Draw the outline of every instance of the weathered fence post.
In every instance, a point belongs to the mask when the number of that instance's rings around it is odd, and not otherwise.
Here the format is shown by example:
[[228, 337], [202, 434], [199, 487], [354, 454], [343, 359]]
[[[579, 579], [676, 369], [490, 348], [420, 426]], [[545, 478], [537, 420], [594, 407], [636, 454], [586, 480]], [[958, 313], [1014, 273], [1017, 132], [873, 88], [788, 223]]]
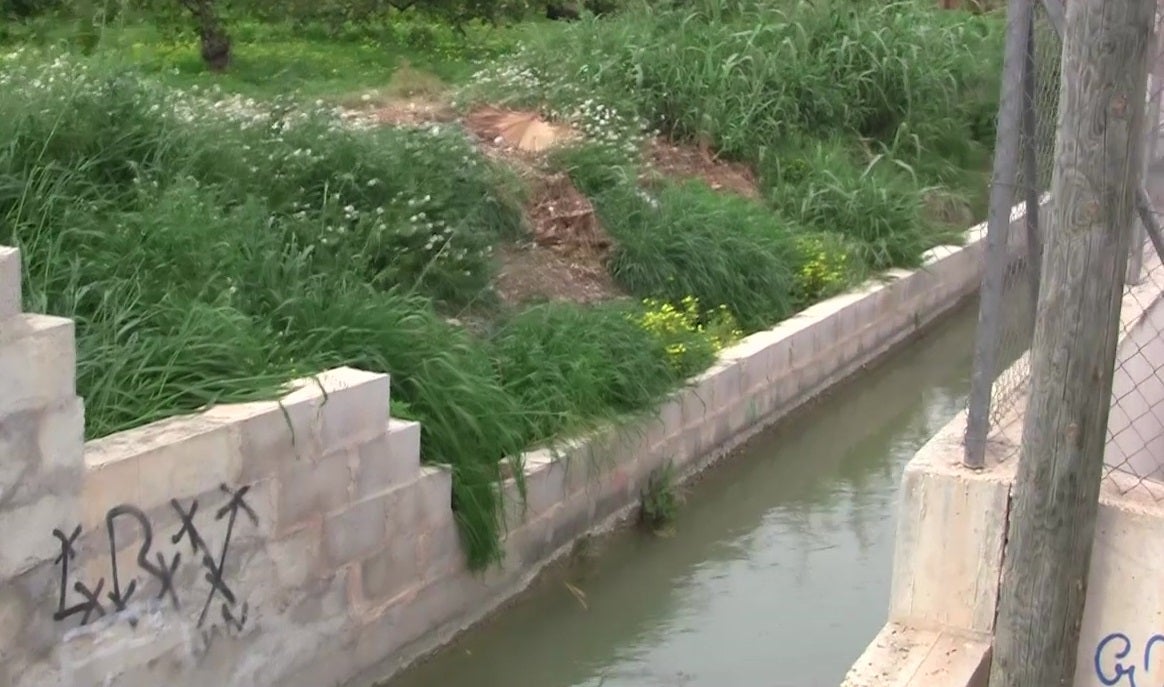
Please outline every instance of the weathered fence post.
[[990, 683], [991, 687], [1070, 687], [1074, 681], [1080, 626], [1086, 594], [1110, 404], [1123, 280], [1125, 274], [1135, 195], [1140, 185], [1147, 62], [1154, 12], [1154, 0], [1073, 0], [1068, 3], [1061, 72], [1062, 80], [1050, 219], [1046, 224], [1043, 272], [1030, 364], [1032, 380], [1010, 522]]

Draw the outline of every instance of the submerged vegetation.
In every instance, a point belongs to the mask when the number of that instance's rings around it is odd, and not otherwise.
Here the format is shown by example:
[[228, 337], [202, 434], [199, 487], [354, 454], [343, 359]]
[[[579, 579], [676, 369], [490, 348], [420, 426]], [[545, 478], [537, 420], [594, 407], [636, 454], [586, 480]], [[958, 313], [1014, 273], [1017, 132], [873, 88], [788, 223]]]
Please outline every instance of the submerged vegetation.
[[[497, 560], [501, 527], [495, 487], [503, 458], [617, 415], [643, 411], [712, 362], [720, 349], [886, 267], [910, 266], [982, 211], [996, 91], [999, 21], [907, 1], [881, 5], [704, 0], [693, 7], [637, 6], [563, 25], [468, 30], [462, 42], [485, 36], [481, 50], [452, 50], [454, 32], [428, 19], [398, 26], [430, 27], [428, 43], [375, 58], [372, 34], [345, 53], [333, 35], [298, 34], [315, 47], [292, 68], [299, 93], [272, 96], [269, 63], [287, 35], [268, 21], [235, 22], [233, 67], [213, 88], [202, 84], [196, 43], [138, 24], [109, 28], [88, 56], [51, 46], [15, 49], [0, 58], [0, 243], [22, 248], [27, 308], [77, 320], [78, 388], [86, 400], [87, 436], [97, 437], [217, 403], [274, 396], [287, 380], [343, 364], [392, 374], [394, 414], [422, 421], [424, 460], [452, 466], [456, 509], [472, 566]], [[384, 127], [349, 115], [339, 103], [380, 105], [387, 95], [368, 86], [404, 60], [436, 74], [426, 97], [478, 71], [452, 94], [461, 112], [482, 104], [531, 109], [572, 126], [580, 136], [533, 159], [534, 176], [563, 175], [580, 194], [610, 245], [599, 257], [611, 285], [601, 298], [513, 299], [497, 288], [510, 251], [532, 237], [530, 170], [483, 151], [484, 143], [452, 117]], [[658, 145], [695, 152], [711, 171], [736, 164], [739, 188], [717, 188], [713, 175], [678, 174], [650, 156]], [[649, 507], [663, 516], [672, 509], [662, 491]]]

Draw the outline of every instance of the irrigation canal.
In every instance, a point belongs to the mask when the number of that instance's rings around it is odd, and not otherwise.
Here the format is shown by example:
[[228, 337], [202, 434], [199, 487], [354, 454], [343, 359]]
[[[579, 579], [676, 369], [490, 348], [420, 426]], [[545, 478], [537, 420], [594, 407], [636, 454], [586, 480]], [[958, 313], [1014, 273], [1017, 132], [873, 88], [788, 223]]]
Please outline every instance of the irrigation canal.
[[515, 603], [436, 654], [381, 687], [834, 687], [885, 621], [894, 540], [896, 499], [901, 471], [916, 450], [964, 406], [969, 384], [970, 360], [977, 305], [972, 301], [872, 370], [835, 389], [829, 397], [780, 424], [707, 473], [687, 493], [670, 537], [658, 537], [633, 530], [618, 532], [592, 544], [589, 551], [545, 575]]

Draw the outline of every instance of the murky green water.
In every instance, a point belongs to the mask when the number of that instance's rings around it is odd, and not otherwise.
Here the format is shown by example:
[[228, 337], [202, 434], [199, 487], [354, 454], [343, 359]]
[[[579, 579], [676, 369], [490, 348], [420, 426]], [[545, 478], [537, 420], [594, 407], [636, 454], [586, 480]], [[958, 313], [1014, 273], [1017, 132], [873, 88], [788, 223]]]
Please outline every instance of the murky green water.
[[629, 531], [606, 538], [588, 555], [540, 581], [519, 603], [467, 634], [450, 647], [387, 684], [392, 687], [834, 687], [885, 620], [894, 537], [896, 500], [901, 470], [912, 454], [965, 404], [976, 306], [972, 303], [881, 366], [837, 390], [831, 397], [759, 438], [691, 488], [670, 539]]

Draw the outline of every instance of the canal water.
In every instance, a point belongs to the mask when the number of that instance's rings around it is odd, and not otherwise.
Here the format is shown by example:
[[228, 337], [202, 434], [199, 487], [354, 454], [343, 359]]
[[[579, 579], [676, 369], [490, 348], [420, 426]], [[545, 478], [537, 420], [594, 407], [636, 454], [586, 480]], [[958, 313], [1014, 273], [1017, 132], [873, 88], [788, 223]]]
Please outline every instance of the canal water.
[[689, 488], [670, 537], [632, 529], [604, 537], [538, 582], [518, 601], [438, 653], [387, 683], [383, 687], [836, 687], [856, 657], [882, 626], [887, 612], [898, 487], [902, 469], [912, 455], [965, 405], [977, 304], [970, 303], [874, 369], [837, 388], [828, 397], [763, 434]]

